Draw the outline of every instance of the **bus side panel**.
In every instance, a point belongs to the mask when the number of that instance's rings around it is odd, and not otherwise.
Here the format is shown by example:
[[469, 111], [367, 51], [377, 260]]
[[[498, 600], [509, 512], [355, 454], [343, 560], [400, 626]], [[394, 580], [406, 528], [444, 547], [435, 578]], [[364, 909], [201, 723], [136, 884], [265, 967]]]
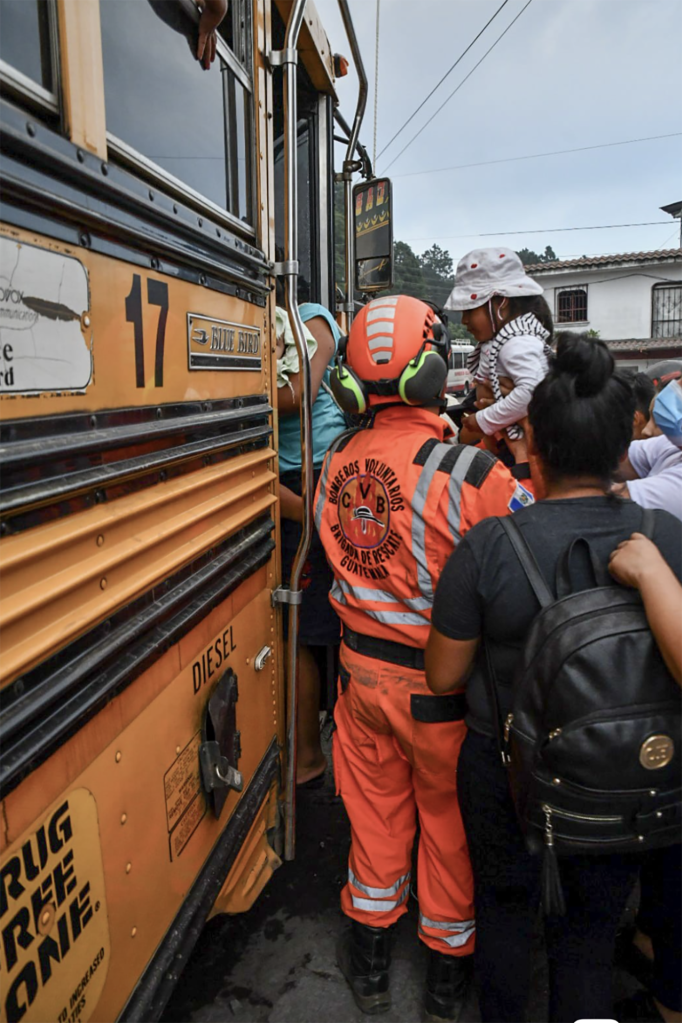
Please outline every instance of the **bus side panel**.
[[[155, 991], [181, 958], [177, 943], [190, 929], [180, 917], [191, 910], [206, 919], [217, 896], [219, 910], [246, 910], [280, 861], [269, 840], [279, 824], [279, 753], [284, 729], [280, 623], [270, 597], [279, 580], [275, 452], [272, 446], [273, 351], [269, 309], [156, 271], [6, 226], [0, 228], [4, 262], [9, 260], [18, 307], [1, 321], [14, 370], [0, 396], [5, 461], [0, 609], [3, 649], [0, 679], [4, 701], [0, 889], [0, 1021], [109, 1021], [128, 1011], [125, 1003], [159, 1004]], [[231, 790], [217, 818], [199, 764], [207, 705], [227, 671], [236, 676], [242, 793]]]
[[[0, 1019], [10, 1019], [17, 977], [35, 976], [39, 984], [34, 1008], [43, 1013], [40, 940], [60, 941], [60, 918], [68, 913], [70, 948], [51, 965], [58, 983], [45, 993], [52, 1016], [66, 1019], [82, 1001], [77, 1019], [114, 1020], [178, 911], [241, 797], [232, 790], [217, 820], [202, 788], [199, 763], [203, 715], [215, 682], [229, 666], [237, 677], [239, 695], [236, 714], [243, 752], [239, 764], [246, 789], [282, 721], [275, 658], [270, 657], [261, 671], [254, 670], [256, 654], [273, 643], [275, 625], [267, 588], [266, 565], [160, 659], [6, 798], [3, 804], [5, 866], [18, 858], [21, 870], [14, 882], [25, 888], [28, 906], [42, 890], [46, 907], [55, 907], [51, 917], [39, 932], [30, 916], [26, 933], [32, 937], [26, 948], [16, 947], [17, 962], [2, 964], [6, 987]], [[40, 869], [38, 830], [62, 805], [83, 800], [85, 792], [91, 799], [90, 818], [83, 824], [72, 824], [72, 833]], [[17, 933], [17, 914], [24, 906], [10, 879], [3, 933]], [[36, 849], [36, 874], [20, 853], [27, 843]], [[80, 993], [78, 984], [93, 966], [98, 982]], [[263, 855], [262, 844], [244, 851], [256, 867]], [[74, 937], [73, 913], [83, 907], [81, 930]], [[63, 900], [57, 870], [67, 873], [67, 892]], [[31, 1006], [25, 1019], [46, 1019]], [[279, 863], [274, 853], [268, 860], [266, 875]], [[93, 857], [102, 861], [99, 873], [90, 863]], [[63, 1005], [53, 999], [59, 988]], [[95, 758], [81, 770], [94, 749]], [[92, 890], [81, 895], [89, 881]]]

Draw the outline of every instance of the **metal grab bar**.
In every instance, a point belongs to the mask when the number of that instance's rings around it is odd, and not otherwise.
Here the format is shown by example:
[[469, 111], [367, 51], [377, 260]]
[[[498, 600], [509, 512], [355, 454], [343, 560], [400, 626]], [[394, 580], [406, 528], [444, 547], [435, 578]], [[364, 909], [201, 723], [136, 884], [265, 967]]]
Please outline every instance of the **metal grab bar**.
[[307, 0], [295, 0], [287, 28], [281, 63], [284, 69], [284, 184], [285, 258], [280, 273], [284, 277], [286, 306], [299, 359], [302, 493], [303, 509], [303, 526], [301, 539], [293, 562], [289, 587], [289, 628], [287, 650], [288, 678], [287, 708], [288, 712], [286, 737], [287, 763], [285, 786], [285, 829], [284, 860], [293, 860], [295, 853], [295, 812], [297, 744], [296, 740], [299, 674], [298, 665], [298, 642], [300, 578], [311, 544], [313, 520], [313, 487], [311, 393], [310, 361], [297, 299], [299, 269], [298, 258], [297, 117], [297, 46]]
[[[361, 173], [366, 180], [370, 180], [373, 176], [373, 172], [372, 163], [366, 149], [358, 139], [356, 146], [356, 151], [362, 164]], [[345, 137], [335, 135], [334, 139], [347, 145], [351, 137], [351, 130], [340, 110], [337, 107], [334, 111], [334, 119], [345, 134]]]
[[[299, 684], [298, 635], [301, 575], [311, 544], [313, 524], [313, 487], [311, 385], [310, 361], [297, 299], [299, 269], [298, 256], [297, 123], [297, 46], [307, 0], [295, 0], [287, 28], [283, 50], [277, 56], [277, 63], [284, 67], [284, 184], [285, 258], [278, 270], [284, 278], [286, 306], [299, 358], [302, 498], [303, 504], [303, 526], [301, 539], [293, 563], [289, 587], [289, 630], [287, 654], [287, 729], [286, 734], [287, 766], [285, 784], [285, 829], [284, 860], [293, 860], [295, 853], [296, 774], [297, 750], [296, 734]], [[356, 113], [343, 166], [346, 243], [347, 321], [350, 326], [353, 310], [353, 284], [352, 175], [357, 166], [353, 161], [368, 94], [367, 80], [347, 0], [338, 0], [360, 83]]]
[[354, 287], [354, 224], [352, 212], [352, 174], [357, 167], [353, 158], [358, 142], [360, 129], [364, 115], [368, 92], [368, 84], [360, 51], [347, 0], [339, 0], [339, 7], [355, 64], [359, 81], [358, 101], [345, 159], [343, 164], [342, 177], [344, 184], [344, 213], [346, 225], [345, 264], [346, 290], [346, 302], [341, 305], [341, 309], [346, 313], [346, 330], [350, 330], [354, 309], [353, 297]]

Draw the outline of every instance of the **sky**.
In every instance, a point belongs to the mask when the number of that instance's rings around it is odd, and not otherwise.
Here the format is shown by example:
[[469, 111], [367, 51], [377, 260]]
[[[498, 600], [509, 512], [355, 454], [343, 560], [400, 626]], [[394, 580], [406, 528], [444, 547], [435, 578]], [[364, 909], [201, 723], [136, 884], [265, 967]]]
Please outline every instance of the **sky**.
[[[533, 0], [481, 64], [405, 152], [398, 155], [523, 8], [528, 0], [510, 0], [442, 85], [390, 146], [389, 141], [497, 10], [503, 0], [380, 0], [376, 169], [393, 180], [395, 237], [421, 253], [436, 242], [456, 260], [475, 247], [500, 244], [542, 252], [550, 244], [560, 258], [680, 247], [680, 224], [658, 208], [682, 199], [682, 0]], [[373, 154], [376, 0], [349, 0], [370, 87], [361, 140]], [[334, 52], [351, 55], [335, 0], [314, 0]], [[440, 169], [674, 133], [673, 137], [547, 157], [449, 170]], [[341, 112], [352, 123], [357, 97], [357, 78], [352, 70], [336, 83]], [[559, 228], [655, 223], [604, 230], [559, 230]]]

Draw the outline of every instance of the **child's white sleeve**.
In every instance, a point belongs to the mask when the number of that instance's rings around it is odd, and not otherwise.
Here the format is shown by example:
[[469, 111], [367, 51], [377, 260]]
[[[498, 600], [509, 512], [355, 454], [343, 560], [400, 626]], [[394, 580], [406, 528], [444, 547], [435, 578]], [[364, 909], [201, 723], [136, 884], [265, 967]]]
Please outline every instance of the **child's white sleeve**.
[[489, 407], [476, 413], [476, 419], [479, 426], [487, 436], [514, 424], [527, 415], [528, 408], [534, 389], [547, 373], [548, 365], [543, 343], [536, 337], [514, 337], [508, 339], [501, 348], [497, 362], [497, 375], [511, 377], [515, 387], [508, 395]]

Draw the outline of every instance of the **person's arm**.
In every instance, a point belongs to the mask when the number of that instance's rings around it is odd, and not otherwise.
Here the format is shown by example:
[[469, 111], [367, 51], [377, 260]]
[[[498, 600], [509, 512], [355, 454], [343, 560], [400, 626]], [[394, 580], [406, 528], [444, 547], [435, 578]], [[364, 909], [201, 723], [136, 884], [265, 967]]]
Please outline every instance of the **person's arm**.
[[480, 638], [468, 640], [459, 640], [449, 639], [432, 626], [430, 632], [425, 654], [426, 681], [432, 692], [439, 695], [463, 687], [474, 659]]
[[463, 687], [469, 670], [473, 662], [482, 626], [482, 619], [477, 590], [479, 567], [469, 540], [465, 536], [446, 563], [437, 585], [433, 604], [430, 633], [425, 653], [426, 681], [433, 693], [440, 694]]
[[641, 594], [649, 624], [666, 665], [678, 684], [682, 687], [682, 636], [680, 628], [682, 621], [682, 586], [654, 543], [639, 533], [633, 533], [629, 540], [621, 542], [609, 557], [609, 571], [622, 584], [638, 589]]
[[[307, 321], [305, 325], [317, 342], [317, 349], [310, 362], [311, 382], [311, 404], [316, 400], [323, 377], [327, 367], [334, 356], [336, 345], [330, 326], [323, 317], [319, 316]], [[285, 414], [297, 413], [300, 408], [300, 373], [289, 374], [289, 381], [290, 387], [281, 387], [278, 392], [278, 404], [279, 412]]]
[[216, 55], [216, 30], [224, 18], [228, 8], [228, 0], [202, 0], [202, 5], [199, 23], [198, 40], [196, 55], [205, 70], [209, 69]]

